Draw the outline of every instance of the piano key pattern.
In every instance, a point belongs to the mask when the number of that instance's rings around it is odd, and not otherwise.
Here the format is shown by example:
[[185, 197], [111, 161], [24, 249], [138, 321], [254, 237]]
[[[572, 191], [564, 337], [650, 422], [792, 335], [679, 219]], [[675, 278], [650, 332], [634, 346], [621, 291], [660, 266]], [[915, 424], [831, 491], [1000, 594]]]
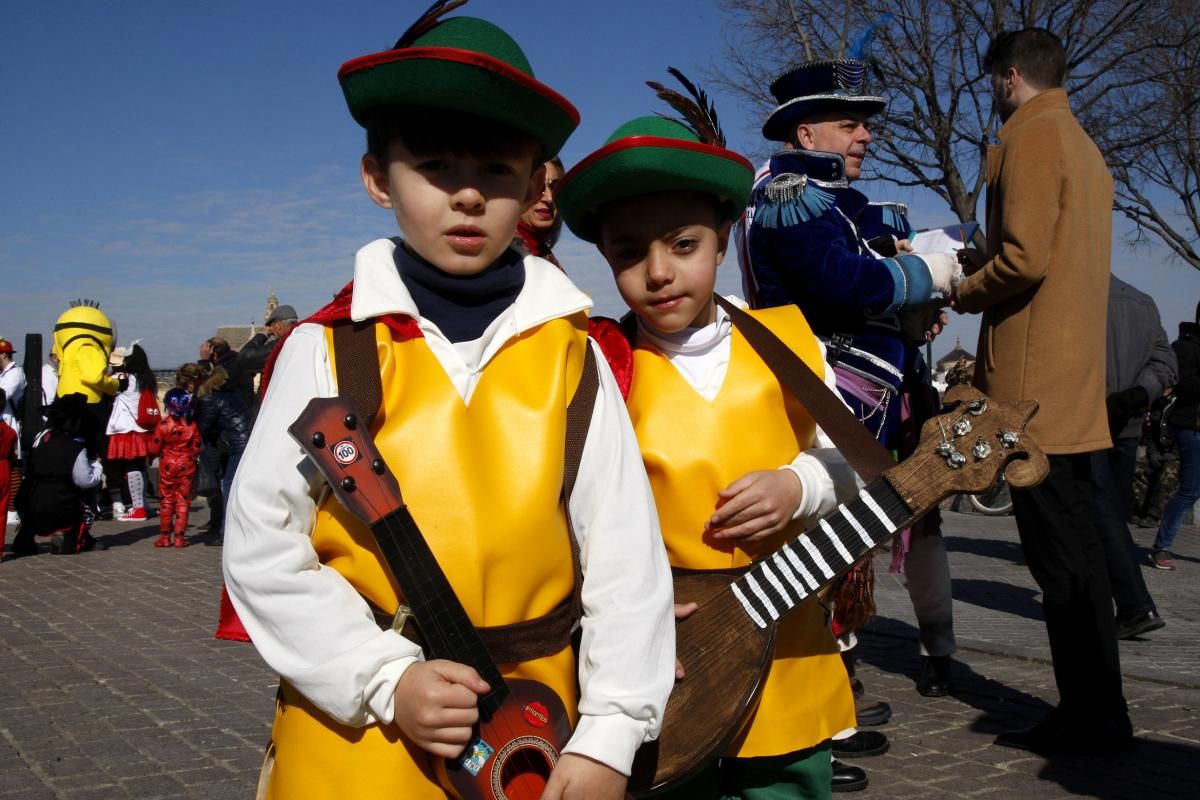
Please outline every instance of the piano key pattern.
[[913, 515], [886, 479], [879, 478], [863, 489], [856, 498], [840, 506], [807, 531], [770, 556], [760, 561], [731, 586], [731, 590], [754, 622], [763, 629], [832, 582], [871, 549], [910, 522]]

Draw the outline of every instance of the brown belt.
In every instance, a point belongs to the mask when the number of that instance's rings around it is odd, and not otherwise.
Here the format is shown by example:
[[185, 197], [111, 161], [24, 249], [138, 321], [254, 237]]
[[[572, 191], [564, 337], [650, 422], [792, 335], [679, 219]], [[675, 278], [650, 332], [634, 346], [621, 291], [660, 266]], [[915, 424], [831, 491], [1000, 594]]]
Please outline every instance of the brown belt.
[[[476, 628], [493, 661], [499, 664], [524, 662], [556, 654], [571, 644], [572, 632], [572, 604], [569, 597], [547, 614], [534, 619], [508, 625]], [[400, 632], [402, 636], [424, 647], [424, 641], [415, 618], [410, 615], [404, 619]], [[379, 626], [385, 630], [393, 629], [396, 616], [385, 612], [371, 604], [372, 611]]]

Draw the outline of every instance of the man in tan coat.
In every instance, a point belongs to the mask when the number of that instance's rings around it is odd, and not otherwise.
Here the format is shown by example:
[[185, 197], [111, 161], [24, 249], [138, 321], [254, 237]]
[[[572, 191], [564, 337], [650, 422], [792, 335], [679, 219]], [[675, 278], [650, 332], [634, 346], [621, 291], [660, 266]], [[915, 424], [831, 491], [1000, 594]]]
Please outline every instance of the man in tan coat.
[[1122, 688], [1111, 596], [1101, 543], [1092, 516], [1089, 453], [1111, 447], [1105, 411], [1106, 319], [1110, 259], [1113, 183], [1099, 150], [1073, 117], [1064, 88], [1065, 54], [1060, 39], [1046, 30], [1030, 29], [1002, 34], [992, 41], [984, 64], [992, 79], [995, 107], [1004, 123], [999, 133], [1000, 144], [988, 149], [987, 256], [964, 250], [968, 275], [954, 288], [954, 305], [960, 312], [983, 313], [975, 383], [995, 399], [1036, 399], [1041, 407], [1028, 430], [1050, 457], [1050, 475], [1040, 487], [1013, 492], [1014, 510], [1027, 563], [1041, 590], [1060, 704], [1046, 720], [1030, 729], [1002, 734], [996, 744], [1036, 751], [1107, 751], [1127, 745], [1132, 735]]

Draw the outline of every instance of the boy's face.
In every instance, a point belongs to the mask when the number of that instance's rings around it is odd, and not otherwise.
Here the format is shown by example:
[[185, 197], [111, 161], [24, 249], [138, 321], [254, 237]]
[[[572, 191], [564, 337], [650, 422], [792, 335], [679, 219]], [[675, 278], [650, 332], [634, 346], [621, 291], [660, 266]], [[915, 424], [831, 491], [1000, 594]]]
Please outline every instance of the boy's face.
[[618, 290], [631, 310], [654, 331], [666, 334], [708, 324], [714, 319], [713, 293], [717, 267], [724, 258], [731, 222], [718, 222], [715, 206], [707, 195], [694, 192], [668, 192], [640, 196], [610, 203], [604, 208], [599, 248], [613, 270]]
[[362, 159], [362, 176], [367, 192], [378, 206], [392, 210], [408, 247], [447, 274], [474, 275], [489, 267], [510, 246], [520, 215], [537, 201], [544, 187], [544, 171], [531, 154], [515, 154], [483, 158], [449, 152], [416, 155], [397, 140], [389, 149], [390, 161], [385, 168], [369, 153]]

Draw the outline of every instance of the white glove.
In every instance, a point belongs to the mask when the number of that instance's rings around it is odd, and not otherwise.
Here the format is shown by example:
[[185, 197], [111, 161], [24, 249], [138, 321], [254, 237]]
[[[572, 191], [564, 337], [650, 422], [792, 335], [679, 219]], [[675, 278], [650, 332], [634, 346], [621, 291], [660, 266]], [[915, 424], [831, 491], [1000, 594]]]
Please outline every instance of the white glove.
[[934, 290], [945, 296], [950, 294], [952, 284], [962, 277], [962, 268], [954, 254], [941, 252], [921, 254], [929, 270]]

